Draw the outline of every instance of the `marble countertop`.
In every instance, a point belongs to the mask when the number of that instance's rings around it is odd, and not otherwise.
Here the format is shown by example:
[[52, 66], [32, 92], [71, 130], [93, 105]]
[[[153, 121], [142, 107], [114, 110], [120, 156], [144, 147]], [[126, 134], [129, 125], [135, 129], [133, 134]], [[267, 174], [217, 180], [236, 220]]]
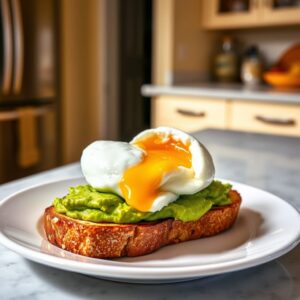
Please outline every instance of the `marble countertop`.
[[300, 103], [300, 89], [290, 90], [281, 90], [275, 89], [269, 86], [250, 87], [240, 84], [203, 83], [198, 84], [181, 84], [167, 86], [149, 85], [143, 85], [141, 91], [142, 95], [150, 97], [164, 95], [183, 96], [206, 97], [228, 99], [262, 101], [280, 102], [291, 103]]
[[[167, 299], [206, 299], [210, 300], [235, 299], [255, 300], [260, 299], [300, 299], [300, 246], [298, 245], [295, 249], [278, 259], [257, 267], [222, 275], [209, 277], [183, 283], [156, 285], [128, 284], [102, 280], [41, 265], [27, 260], [1, 246], [0, 247], [0, 299], [125, 299]], [[299, 189], [300, 175], [300, 139], [294, 138], [214, 130], [205, 130], [194, 135], [206, 145], [214, 158], [218, 177], [234, 180], [252, 185], [269, 191], [281, 197], [300, 209]], [[38, 183], [46, 182], [53, 179], [61, 179], [80, 175], [80, 169], [79, 164], [72, 164], [9, 183], [0, 186], [0, 200], [19, 189]]]

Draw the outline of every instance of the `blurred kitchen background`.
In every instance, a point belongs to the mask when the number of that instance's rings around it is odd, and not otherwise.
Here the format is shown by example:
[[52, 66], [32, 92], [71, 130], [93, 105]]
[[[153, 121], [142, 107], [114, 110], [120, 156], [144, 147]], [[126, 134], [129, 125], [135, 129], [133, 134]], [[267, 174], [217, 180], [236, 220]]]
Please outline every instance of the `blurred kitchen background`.
[[138, 132], [146, 128], [164, 125], [175, 127], [191, 132], [209, 128], [213, 128], [299, 137], [300, 133], [300, 0], [70, 0], [0, 0], [0, 184], [5, 182], [79, 160], [83, 148], [95, 139], [128, 140]]

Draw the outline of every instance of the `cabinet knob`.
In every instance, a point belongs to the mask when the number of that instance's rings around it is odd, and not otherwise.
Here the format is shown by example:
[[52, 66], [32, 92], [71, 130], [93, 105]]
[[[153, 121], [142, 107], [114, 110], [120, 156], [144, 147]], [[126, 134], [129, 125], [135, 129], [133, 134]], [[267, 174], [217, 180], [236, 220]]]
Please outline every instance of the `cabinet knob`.
[[294, 119], [288, 118], [275, 118], [258, 115], [254, 117], [256, 120], [266, 124], [274, 125], [279, 126], [294, 126], [296, 125], [296, 121]]
[[204, 117], [206, 116], [205, 112], [199, 111], [200, 112], [196, 112], [191, 110], [181, 109], [179, 108], [175, 111], [178, 113], [185, 116], [196, 117]]

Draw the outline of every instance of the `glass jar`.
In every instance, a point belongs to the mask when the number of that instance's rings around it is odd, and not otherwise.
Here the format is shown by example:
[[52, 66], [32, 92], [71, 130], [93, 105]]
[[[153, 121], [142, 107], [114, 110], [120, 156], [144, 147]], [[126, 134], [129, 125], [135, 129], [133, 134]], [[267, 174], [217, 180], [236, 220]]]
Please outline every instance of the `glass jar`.
[[257, 47], [256, 46], [252, 46], [247, 49], [242, 63], [241, 70], [241, 78], [242, 82], [248, 85], [257, 85], [261, 83], [262, 77], [262, 60]]
[[233, 38], [229, 36], [225, 36], [222, 40], [222, 42], [221, 51], [219, 52], [215, 58], [214, 65], [214, 70], [215, 76], [218, 81], [225, 82], [233, 82], [238, 80], [239, 71], [238, 64], [238, 56], [236, 50], [235, 52], [235, 47], [234, 43]]

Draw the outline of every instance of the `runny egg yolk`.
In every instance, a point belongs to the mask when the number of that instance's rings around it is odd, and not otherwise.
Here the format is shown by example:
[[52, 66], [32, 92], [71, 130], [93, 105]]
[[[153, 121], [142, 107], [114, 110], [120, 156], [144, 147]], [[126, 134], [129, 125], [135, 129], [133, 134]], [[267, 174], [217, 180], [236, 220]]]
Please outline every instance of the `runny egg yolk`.
[[159, 195], [161, 191], [159, 188], [163, 177], [168, 173], [173, 172], [180, 166], [188, 168], [191, 168], [192, 162], [192, 156], [189, 150], [189, 144], [185, 144], [179, 140], [175, 140], [171, 135], [166, 141], [160, 135], [153, 135], [134, 144], [142, 149], [143, 149], [146, 153], [142, 162], [130, 168], [125, 171], [121, 180], [119, 186], [126, 201], [129, 205], [140, 211], [149, 211], [154, 201]]

